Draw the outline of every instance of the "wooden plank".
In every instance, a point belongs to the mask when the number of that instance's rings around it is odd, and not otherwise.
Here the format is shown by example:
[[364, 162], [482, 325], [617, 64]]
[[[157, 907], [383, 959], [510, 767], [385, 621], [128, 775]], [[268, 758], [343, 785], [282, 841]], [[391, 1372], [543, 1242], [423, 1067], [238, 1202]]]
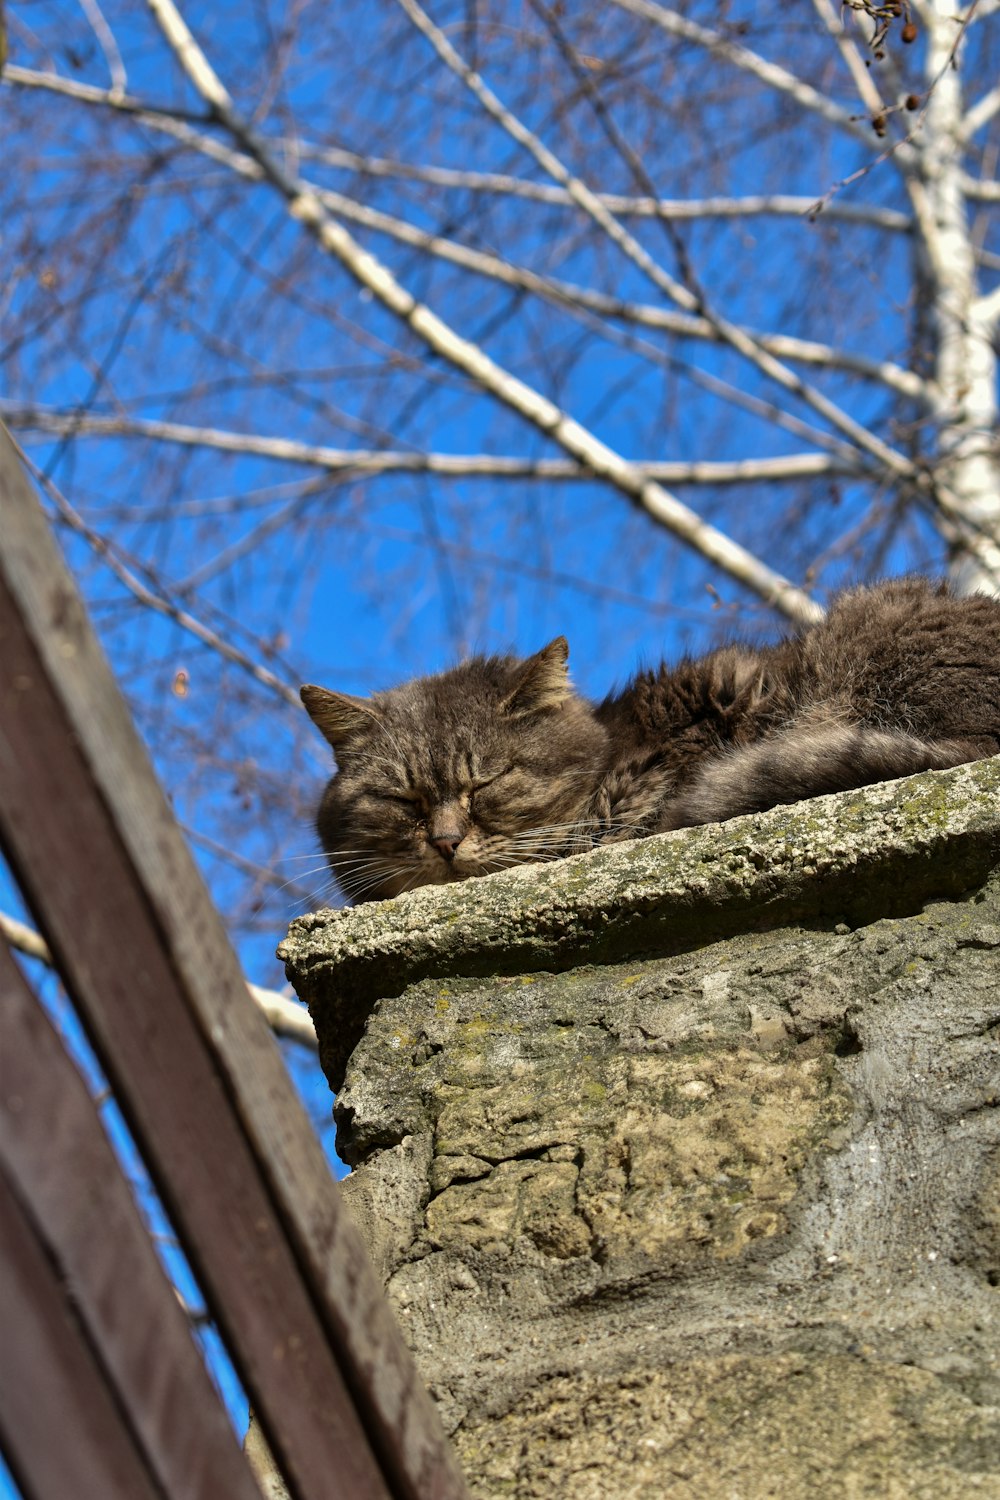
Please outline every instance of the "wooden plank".
[[[289, 1276], [322, 1322], [378, 1464], [398, 1500], [458, 1500], [466, 1493], [450, 1449], [271, 1038], [247, 996], [239, 966], [144, 753], [7, 435], [0, 436], [0, 583], [8, 595], [0, 639], [0, 784], [2, 836], [25, 891], [86, 1022], [257, 1407], [266, 1436], [290, 1481], [289, 1463], [318, 1472], [291, 1412], [315, 1410], [306, 1422], [336, 1424], [334, 1392], [313, 1367], [315, 1352], [288, 1323]], [[343, 1479], [346, 1429], [340, 1425], [338, 1463], [324, 1473]], [[244, 1193], [245, 1177], [255, 1183], [252, 1208]]]
[[194, 1500], [260, 1500], [259, 1492], [173, 1290], [154, 1249], [88, 1090], [8, 949], [0, 937], [0, 1167], [29, 1208], [33, 1228], [67, 1290], [94, 1352], [130, 1417], [136, 1439], [165, 1493]]
[[96, 1361], [71, 1314], [56, 1271], [48, 1261], [6, 1177], [0, 1172], [0, 1315], [4, 1351], [0, 1364], [0, 1448], [25, 1500], [164, 1500], [165, 1494], [153, 1483]]
[[[204, 1037], [195, 1026], [184, 992], [142, 893], [3, 581], [0, 576], [0, 834], [15, 873], [39, 921], [209, 1303], [294, 1495], [302, 1500], [328, 1500], [331, 1473], [341, 1476], [344, 1495], [383, 1500], [389, 1495], [275, 1209]], [[238, 1003], [253, 1016], [252, 1003], [243, 991]], [[6, 683], [22, 685], [3, 695]]]

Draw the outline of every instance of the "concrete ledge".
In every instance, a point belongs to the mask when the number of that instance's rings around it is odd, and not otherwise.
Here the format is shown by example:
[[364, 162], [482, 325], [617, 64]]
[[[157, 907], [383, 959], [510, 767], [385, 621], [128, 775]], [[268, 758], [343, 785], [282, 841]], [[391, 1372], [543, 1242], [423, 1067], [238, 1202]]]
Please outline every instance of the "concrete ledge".
[[711, 826], [297, 922], [282, 949], [293, 981], [311, 1003], [325, 1066], [337, 1092], [338, 1148], [354, 1168], [343, 1190], [457, 1451], [474, 1500], [733, 1500], [1000, 1496], [1000, 758]]
[[851, 924], [914, 912], [930, 897], [954, 895], [981, 882], [1000, 856], [1000, 756], [991, 760], [817, 799], [726, 823], [611, 846], [547, 865], [532, 865], [452, 886], [424, 888], [391, 902], [313, 914], [296, 920], [277, 952], [298, 995], [309, 1004], [320, 1038], [321, 1060], [333, 1088], [338, 1089], [375, 1000], [396, 995], [422, 978], [514, 975], [688, 952], [719, 938], [796, 922], [839, 919]]

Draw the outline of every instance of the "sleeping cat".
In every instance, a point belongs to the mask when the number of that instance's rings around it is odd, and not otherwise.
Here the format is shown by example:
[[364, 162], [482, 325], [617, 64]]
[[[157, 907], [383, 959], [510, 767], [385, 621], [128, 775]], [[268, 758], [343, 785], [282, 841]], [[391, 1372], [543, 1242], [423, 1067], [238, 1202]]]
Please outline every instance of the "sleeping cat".
[[990, 756], [1000, 751], [1000, 602], [984, 596], [954, 597], [946, 589], [913, 577], [844, 593], [822, 622], [771, 647], [733, 645], [642, 674], [596, 707], [579, 697], [568, 681], [566, 640], [559, 636], [533, 657], [473, 657], [453, 669], [362, 699], [307, 685], [301, 689], [306, 708], [335, 751], [338, 769], [323, 794], [316, 822], [324, 851], [344, 893], [355, 902], [392, 897], [417, 886], [462, 880], [530, 861], [553, 859], [604, 843], [722, 820], [801, 799]]

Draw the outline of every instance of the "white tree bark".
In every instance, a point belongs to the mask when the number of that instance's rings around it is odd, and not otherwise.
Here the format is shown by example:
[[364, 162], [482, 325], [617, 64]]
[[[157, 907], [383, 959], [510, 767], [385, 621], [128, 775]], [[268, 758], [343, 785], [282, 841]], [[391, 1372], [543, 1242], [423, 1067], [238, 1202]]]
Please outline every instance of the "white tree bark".
[[[958, 521], [960, 533], [996, 540], [1000, 534], [1000, 472], [996, 457], [997, 401], [997, 363], [993, 345], [998, 309], [995, 299], [978, 294], [976, 258], [970, 228], [963, 164], [967, 128], [985, 123], [989, 113], [981, 106], [963, 118], [960, 54], [964, 39], [957, 37], [953, 6], [946, 0], [925, 0], [924, 13], [928, 31], [926, 62], [927, 97], [922, 128], [921, 174], [938, 241], [932, 254], [924, 236], [916, 238], [920, 280], [925, 288], [931, 322], [934, 371], [930, 400], [931, 419], [936, 430], [935, 476], [948, 489], [953, 500], [952, 518]], [[1000, 592], [997, 577], [980, 556], [960, 552], [954, 563], [955, 580], [961, 589]]]

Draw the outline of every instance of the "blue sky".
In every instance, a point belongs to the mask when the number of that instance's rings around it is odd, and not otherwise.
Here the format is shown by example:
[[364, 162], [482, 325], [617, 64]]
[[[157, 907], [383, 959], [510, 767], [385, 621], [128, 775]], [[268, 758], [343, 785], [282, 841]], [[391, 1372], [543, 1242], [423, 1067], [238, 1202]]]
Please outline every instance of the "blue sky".
[[[145, 585], [295, 688], [305, 679], [360, 693], [439, 668], [470, 649], [530, 651], [565, 632], [577, 685], [595, 697], [660, 656], [705, 649], [729, 632], [772, 635], [788, 623], [602, 483], [326, 473], [318, 465], [87, 430], [87, 420], [161, 421], [337, 448], [532, 458], [560, 456], [550, 441], [433, 357], [290, 220], [280, 197], [150, 124], [25, 86], [5, 89], [8, 170], [1, 185], [9, 259], [0, 397], [7, 413], [75, 414], [76, 430], [59, 440], [25, 419], [14, 427], [30, 456]], [[879, 164], [849, 79], [813, 20], [740, 1], [724, 9], [729, 36], [790, 67], [862, 121], [861, 137], [825, 125], [752, 79], [605, 6], [571, 14], [572, 68], [533, 11], [442, 3], [432, 14], [508, 105], [594, 189], [677, 198], [783, 193], [815, 201], [863, 167], [825, 214], [706, 219], [670, 229], [650, 218], [622, 220], [671, 275], [690, 281], [728, 319], [906, 365], [920, 359], [922, 328], [907, 237], [836, 218], [837, 207], [907, 208], [893, 164]], [[665, 298], [574, 209], [468, 183], [443, 185], [381, 169], [371, 158], [547, 185], [536, 163], [483, 113], [390, 0], [292, 6], [192, 6], [185, 14], [241, 109], [277, 153], [319, 185], [481, 255], [623, 302], [666, 308]], [[301, 712], [170, 619], [141, 607], [87, 544], [60, 527], [60, 537], [137, 722], [253, 981], [280, 984], [274, 949], [295, 912], [336, 898], [316, 862], [311, 810], [329, 767], [328, 751]], [[352, 231], [419, 299], [622, 454], [637, 462], [759, 459], [822, 449], [823, 423], [726, 347], [544, 299], [352, 222]], [[945, 546], [919, 509], [898, 506], [878, 477], [677, 487], [685, 503], [821, 598], [854, 577], [944, 566]], [[110, 60], [80, 8], [64, 0], [8, 8], [13, 62], [106, 89]], [[144, 9], [114, 0], [103, 11], [125, 61], [129, 94], [196, 118], [198, 130], [224, 145]], [[933, 437], [897, 393], [843, 370], [807, 368], [808, 379], [873, 432], [916, 452]], [[311, 1057], [287, 1047], [293, 1075], [330, 1150], [329, 1092]], [[969, 69], [989, 83], [996, 77], [995, 33], [983, 28], [970, 44]], [[589, 81], [643, 168], [637, 176], [590, 104]], [[892, 53], [902, 89], [919, 86], [921, 44]], [[1000, 248], [984, 210], [976, 230], [987, 256]], [[688, 8], [703, 25], [719, 24], [719, 7], [698, 2]], [[21, 915], [17, 893], [0, 879], [2, 905]]]

